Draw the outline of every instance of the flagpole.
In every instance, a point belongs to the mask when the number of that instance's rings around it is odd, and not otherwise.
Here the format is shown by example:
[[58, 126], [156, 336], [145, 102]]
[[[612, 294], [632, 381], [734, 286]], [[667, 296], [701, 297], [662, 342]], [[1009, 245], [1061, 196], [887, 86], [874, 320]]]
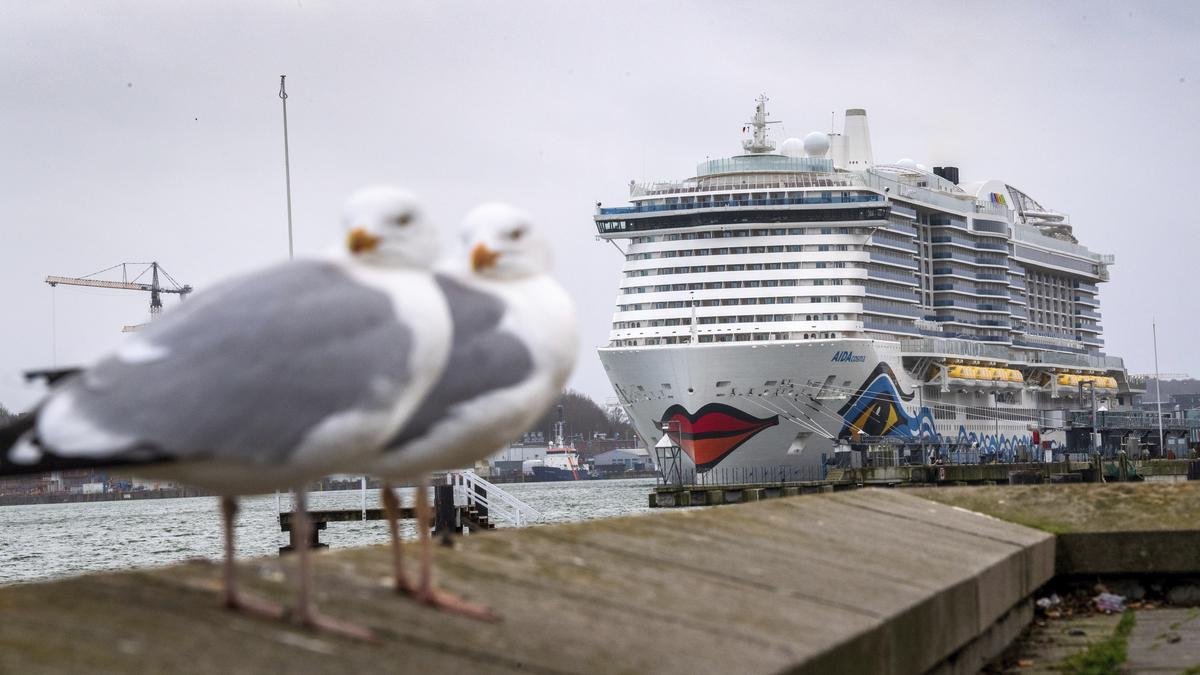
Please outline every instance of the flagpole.
[[1160, 457], [1165, 458], [1166, 454], [1165, 449], [1162, 416], [1161, 383], [1161, 379], [1159, 371], [1157, 343], [1156, 320], [1152, 319], [1153, 343], [1155, 369], [1156, 391], [1156, 398], [1158, 422], [1158, 430], [1160, 445]]
[[288, 130], [286, 101], [288, 97], [285, 85], [286, 75], [280, 75], [280, 82], [279, 97], [282, 103], [283, 132], [285, 156], [285, 177], [288, 226], [288, 243], [289, 259], [293, 258], [294, 254], [293, 247], [292, 205], [290, 183], [290, 156], [288, 140]]
[[[289, 260], [294, 258], [292, 205], [290, 183], [290, 152], [288, 138], [287, 114], [286, 101], [288, 97], [285, 83], [286, 75], [280, 75], [280, 88], [278, 94], [282, 104], [283, 136], [284, 141], [286, 198], [288, 230], [288, 246]], [[277, 514], [280, 510], [281, 506], [280, 493], [277, 489], [275, 493], [276, 508]]]

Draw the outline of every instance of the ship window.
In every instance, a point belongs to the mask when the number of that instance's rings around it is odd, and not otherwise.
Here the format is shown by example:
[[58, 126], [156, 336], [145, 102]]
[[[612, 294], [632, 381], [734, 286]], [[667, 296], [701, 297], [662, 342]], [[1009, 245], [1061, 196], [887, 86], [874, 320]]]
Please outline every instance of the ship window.
[[764, 386], [773, 386], [777, 385], [778, 382], [775, 380], [769, 380], [764, 382]]
[[715, 385], [715, 386], [719, 388], [728, 386], [732, 383], [729, 381], [717, 381]]

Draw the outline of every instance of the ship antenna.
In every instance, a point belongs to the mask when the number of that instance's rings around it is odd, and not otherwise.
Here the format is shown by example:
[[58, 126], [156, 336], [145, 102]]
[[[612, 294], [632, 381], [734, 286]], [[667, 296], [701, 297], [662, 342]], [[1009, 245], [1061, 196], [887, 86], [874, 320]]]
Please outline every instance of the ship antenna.
[[768, 124], [780, 124], [779, 120], [768, 121], [765, 105], [769, 98], [764, 94], [758, 97], [753, 119], [747, 124], [753, 128], [753, 138], [743, 141], [743, 148], [749, 153], [766, 153], [775, 149], [775, 143], [766, 137], [766, 129]]

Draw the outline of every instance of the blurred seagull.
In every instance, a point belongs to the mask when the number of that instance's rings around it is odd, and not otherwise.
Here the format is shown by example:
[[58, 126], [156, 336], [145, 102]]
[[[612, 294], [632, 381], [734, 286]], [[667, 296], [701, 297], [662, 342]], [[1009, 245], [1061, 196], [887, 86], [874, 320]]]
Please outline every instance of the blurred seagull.
[[[392, 540], [395, 590], [413, 595], [421, 602], [478, 618], [495, 618], [489, 611], [433, 587], [427, 475], [432, 471], [470, 466], [523, 434], [559, 396], [577, 357], [577, 332], [573, 305], [561, 286], [549, 275], [552, 260], [549, 244], [521, 210], [505, 204], [487, 203], [472, 210], [465, 219], [470, 254], [452, 261], [434, 276], [450, 312], [453, 329], [449, 360], [440, 378], [379, 459], [355, 468], [384, 478], [382, 494]], [[400, 505], [391, 485], [395, 482], [418, 477], [417, 506], [421, 548], [420, 576], [416, 585], [411, 584], [404, 573], [396, 519]]]
[[220, 495], [225, 534], [224, 605], [277, 616], [283, 611], [238, 593], [233, 569], [236, 496], [294, 488], [300, 564], [296, 618], [306, 625], [368, 638], [370, 632], [317, 614], [309, 599], [308, 523], [304, 484], [350, 463], [374, 456], [393, 438], [442, 372], [450, 347], [450, 316], [429, 268], [438, 253], [438, 235], [411, 194], [391, 187], [371, 187], [354, 193], [342, 213], [347, 232], [346, 255], [281, 264], [219, 284], [161, 317], [93, 367], [60, 382], [33, 413], [0, 434], [0, 476], [77, 468], [102, 467], [199, 486]]

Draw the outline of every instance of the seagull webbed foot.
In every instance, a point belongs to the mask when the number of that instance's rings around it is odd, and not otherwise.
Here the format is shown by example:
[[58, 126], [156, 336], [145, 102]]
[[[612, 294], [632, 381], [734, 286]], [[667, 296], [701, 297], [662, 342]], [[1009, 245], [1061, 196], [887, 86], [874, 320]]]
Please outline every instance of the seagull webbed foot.
[[417, 590], [413, 595], [418, 602], [437, 609], [457, 614], [480, 621], [495, 622], [500, 620], [500, 616], [487, 607], [469, 602], [451, 593], [434, 588], [430, 588], [423, 590]]
[[341, 637], [364, 642], [376, 642], [376, 636], [369, 628], [351, 622], [336, 618], [311, 610], [306, 616], [297, 617], [299, 625], [317, 632], [327, 633]]
[[244, 613], [250, 615], [273, 620], [282, 620], [286, 615], [286, 610], [280, 605], [260, 597], [238, 593], [235, 597], [223, 599], [222, 605], [227, 609]]

